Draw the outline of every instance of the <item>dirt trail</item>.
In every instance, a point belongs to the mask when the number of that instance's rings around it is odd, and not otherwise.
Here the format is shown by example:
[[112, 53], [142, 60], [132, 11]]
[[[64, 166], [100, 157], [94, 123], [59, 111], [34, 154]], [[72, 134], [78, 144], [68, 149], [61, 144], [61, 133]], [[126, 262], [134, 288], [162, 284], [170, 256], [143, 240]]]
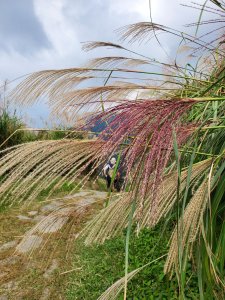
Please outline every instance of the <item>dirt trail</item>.
[[[86, 191], [81, 191], [73, 195], [63, 197], [46, 202], [33, 203], [23, 208], [16, 208], [0, 213], [0, 300], [35, 300], [60, 299], [64, 300], [64, 296], [67, 272], [70, 268], [70, 260], [69, 251], [73, 244], [68, 242], [68, 239], [72, 240], [82, 227], [84, 223], [95, 210], [101, 207], [107, 193], [91, 190]], [[29, 231], [29, 236], [25, 235]], [[32, 229], [36, 226], [36, 229]]]

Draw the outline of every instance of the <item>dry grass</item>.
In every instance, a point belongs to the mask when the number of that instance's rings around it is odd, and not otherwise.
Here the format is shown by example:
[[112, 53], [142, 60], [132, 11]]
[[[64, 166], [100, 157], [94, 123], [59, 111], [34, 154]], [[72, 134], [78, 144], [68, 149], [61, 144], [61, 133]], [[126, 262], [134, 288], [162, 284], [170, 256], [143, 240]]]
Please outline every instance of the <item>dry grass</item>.
[[171, 243], [164, 269], [165, 273], [169, 273], [174, 268], [178, 269], [179, 261], [179, 253], [184, 253], [185, 249], [188, 256], [190, 249], [192, 245], [195, 241], [198, 234], [200, 230], [200, 227], [203, 221], [203, 216], [207, 203], [209, 195], [208, 194], [208, 181], [206, 178], [200, 185], [188, 204], [186, 208], [183, 216], [179, 221], [172, 234], [171, 239]]
[[[133, 199], [132, 193], [122, 193], [119, 197], [111, 202], [109, 206], [103, 209], [82, 231], [80, 235], [82, 236], [86, 236], [85, 244], [98, 243], [104, 243], [104, 241], [121, 233], [123, 229], [127, 227]], [[177, 200], [177, 185], [176, 183], [177, 173], [173, 172], [165, 177], [162, 182], [161, 187], [158, 192], [158, 206], [153, 215], [151, 209], [153, 200], [151, 196], [149, 196], [142, 205], [142, 199], [137, 198], [136, 203], [136, 210], [133, 217], [134, 221], [138, 222], [138, 231], [145, 227], [154, 227], [161, 219], [165, 218], [174, 207]], [[204, 174], [207, 174], [211, 164], [211, 159], [208, 159], [193, 166], [191, 177], [191, 185], [194, 186], [196, 182], [201, 179]], [[180, 200], [181, 201], [186, 185], [188, 170], [184, 170], [181, 175]], [[198, 220], [198, 215], [196, 215], [196, 223]], [[187, 212], [188, 215], [189, 208]]]
[[[10, 300], [20, 299], [33, 300], [40, 300], [43, 293], [48, 291], [50, 295], [50, 299], [63, 300], [65, 299], [64, 295], [68, 273], [67, 272], [71, 267], [71, 259], [68, 247], [73, 247], [73, 242], [76, 234], [80, 231], [87, 219], [91, 218], [93, 214], [101, 207], [102, 203], [97, 203], [90, 207], [86, 208], [83, 214], [74, 215], [73, 222], [73, 231], [70, 226], [65, 226], [63, 230], [55, 233], [42, 235], [44, 239], [44, 252], [42, 247], [35, 251], [29, 252], [29, 258], [25, 255], [15, 253], [15, 248], [0, 252], [0, 261], [10, 258], [9, 262], [13, 260], [13, 257], [16, 257], [15, 262], [6, 264], [0, 269], [3, 275], [0, 279], [0, 294], [7, 294]], [[1, 241], [3, 243], [14, 240], [21, 240], [25, 233], [33, 227], [34, 223], [29, 220], [22, 221], [17, 218], [17, 215], [26, 215], [31, 210], [35, 210], [39, 211], [45, 202], [43, 203], [36, 203], [23, 208], [19, 207], [9, 209], [1, 213], [0, 229]], [[44, 275], [54, 262], [57, 261], [56, 269], [52, 273], [48, 278]], [[82, 200], [82, 197], [77, 197], [76, 200]]]
[[[95, 164], [98, 160], [98, 153], [102, 146], [102, 142], [90, 141], [59, 140], [57, 141], [43, 141], [24, 144], [10, 149], [6, 155], [1, 159], [0, 168], [0, 176], [2, 176], [0, 189], [1, 203], [12, 205], [17, 202], [21, 202], [26, 199], [27, 201], [36, 199], [42, 190], [47, 189], [50, 185], [56, 189], [61, 186], [63, 182], [76, 183], [75, 178], [79, 176], [87, 167], [91, 163]], [[99, 155], [99, 158], [103, 159], [105, 158]], [[94, 172], [95, 168], [94, 166], [92, 172]], [[85, 178], [83, 180], [85, 183]], [[95, 159], [93, 160], [94, 155]]]

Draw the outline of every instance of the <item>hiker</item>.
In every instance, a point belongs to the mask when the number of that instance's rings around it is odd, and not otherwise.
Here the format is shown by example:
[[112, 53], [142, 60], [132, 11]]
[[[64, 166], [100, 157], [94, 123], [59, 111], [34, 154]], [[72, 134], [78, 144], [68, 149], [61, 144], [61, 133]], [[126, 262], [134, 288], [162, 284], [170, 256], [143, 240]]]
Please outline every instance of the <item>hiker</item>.
[[117, 170], [117, 172], [114, 182], [114, 186], [118, 193], [119, 192], [120, 192], [123, 185], [124, 179], [123, 179], [121, 170], [119, 170], [121, 169]]
[[[108, 163], [104, 166], [103, 170], [103, 174], [106, 180], [107, 185], [107, 189], [109, 189], [111, 185], [112, 179], [113, 174], [115, 166], [116, 166], [116, 158], [114, 157], [112, 157]], [[119, 171], [117, 171], [114, 181], [114, 188], [119, 192], [121, 188], [120, 183], [120, 178], [121, 176]]]

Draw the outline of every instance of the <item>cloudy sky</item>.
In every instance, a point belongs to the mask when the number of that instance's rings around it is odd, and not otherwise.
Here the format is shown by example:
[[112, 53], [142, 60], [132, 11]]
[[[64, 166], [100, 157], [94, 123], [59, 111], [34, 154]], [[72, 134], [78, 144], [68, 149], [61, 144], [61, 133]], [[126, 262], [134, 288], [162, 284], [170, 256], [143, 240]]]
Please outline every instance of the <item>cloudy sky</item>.
[[[90, 57], [103, 55], [102, 51], [96, 50], [92, 53], [83, 52], [81, 48], [81, 42], [99, 40], [106, 41], [117, 42], [117, 37], [114, 30], [125, 25], [141, 21], [149, 21], [149, 0], [143, 0], [38, 0], [0, 0], [0, 83], [7, 79], [9, 81], [28, 73], [44, 69], [50, 69], [65, 68], [77, 66], [82, 66]], [[199, 12], [182, 6], [180, 4], [190, 4], [191, 0], [152, 0], [152, 16], [154, 22], [163, 24], [168, 26], [187, 31], [182, 25], [198, 20]], [[166, 58], [164, 53], [157, 43], [141, 46], [142, 51], [149, 56], [164, 60]], [[161, 39], [168, 54], [173, 56], [178, 41], [173, 40], [169, 36], [165, 36]], [[47, 115], [47, 108], [43, 105], [30, 114], [36, 119], [43, 115], [44, 119]], [[190, 28], [190, 32], [194, 33], [194, 28]], [[198, 0], [197, 3], [203, 3], [203, 0]]]

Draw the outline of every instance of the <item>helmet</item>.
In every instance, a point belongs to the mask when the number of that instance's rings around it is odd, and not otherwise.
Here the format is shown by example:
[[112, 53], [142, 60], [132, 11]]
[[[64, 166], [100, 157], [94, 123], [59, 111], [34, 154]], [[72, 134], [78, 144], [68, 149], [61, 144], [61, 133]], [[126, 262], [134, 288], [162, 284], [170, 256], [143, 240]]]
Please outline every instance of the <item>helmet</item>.
[[114, 165], [115, 163], [116, 165], [116, 159], [117, 158], [113, 157], [110, 159], [110, 163]]

